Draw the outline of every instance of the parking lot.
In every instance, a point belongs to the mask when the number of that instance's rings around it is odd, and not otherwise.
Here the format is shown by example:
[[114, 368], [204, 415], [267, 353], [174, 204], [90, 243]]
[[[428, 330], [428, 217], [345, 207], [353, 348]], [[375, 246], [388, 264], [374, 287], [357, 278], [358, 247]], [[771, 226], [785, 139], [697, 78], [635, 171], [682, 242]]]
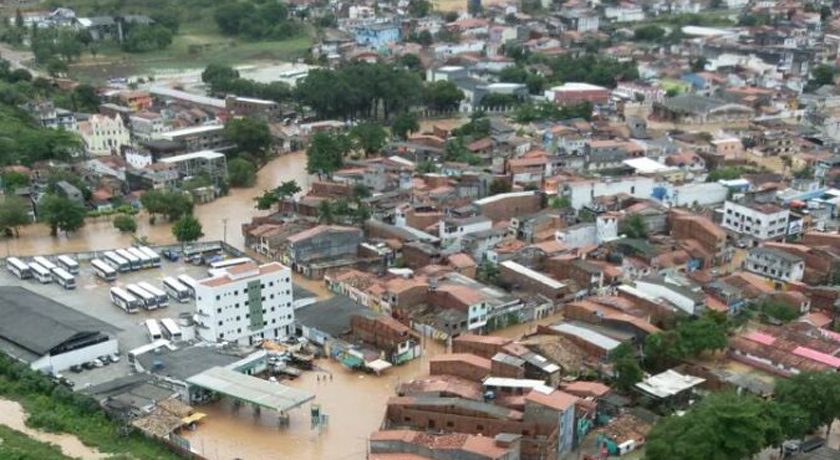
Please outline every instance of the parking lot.
[[[109, 292], [111, 286], [122, 286], [145, 281], [162, 289], [162, 279], [167, 276], [176, 277], [185, 273], [197, 280], [207, 277], [207, 266], [198, 266], [180, 262], [169, 262], [164, 259], [160, 268], [148, 268], [130, 272], [120, 273], [116, 282], [108, 283], [97, 277], [89, 262], [80, 261], [80, 272], [76, 277], [77, 289], [68, 291], [56, 283], [42, 284], [33, 279], [21, 280], [5, 269], [0, 269], [0, 285], [10, 285], [21, 286], [106, 322], [114, 327], [112, 331], [118, 336], [121, 359], [119, 363], [77, 373], [65, 371], [64, 376], [76, 383], [77, 387], [89, 384], [98, 384], [130, 373], [125, 354], [129, 351], [150, 342], [143, 324], [146, 319], [172, 318], [177, 322], [180, 313], [193, 313], [195, 309], [194, 300], [182, 303], [169, 299], [168, 307], [151, 311], [141, 310], [131, 315], [111, 303]], [[185, 341], [194, 338], [194, 332], [191, 327], [187, 328], [181, 327]]]

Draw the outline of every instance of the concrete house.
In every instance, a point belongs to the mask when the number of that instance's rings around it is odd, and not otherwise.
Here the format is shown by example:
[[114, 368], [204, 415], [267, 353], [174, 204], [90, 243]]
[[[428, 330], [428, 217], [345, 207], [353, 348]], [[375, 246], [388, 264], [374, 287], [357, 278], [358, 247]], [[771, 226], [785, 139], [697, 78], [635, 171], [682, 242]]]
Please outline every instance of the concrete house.
[[747, 270], [763, 276], [787, 282], [797, 282], [802, 281], [805, 269], [805, 261], [800, 257], [782, 250], [768, 247], [758, 247], [751, 250], [750, 251], [744, 265]]

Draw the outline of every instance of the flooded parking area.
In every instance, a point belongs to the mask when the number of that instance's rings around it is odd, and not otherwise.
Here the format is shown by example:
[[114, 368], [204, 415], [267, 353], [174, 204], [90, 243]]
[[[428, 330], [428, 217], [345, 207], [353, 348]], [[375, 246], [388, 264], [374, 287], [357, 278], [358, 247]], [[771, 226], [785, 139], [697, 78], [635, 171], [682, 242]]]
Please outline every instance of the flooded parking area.
[[[445, 353], [444, 343], [424, 340], [422, 357], [400, 366], [391, 368], [379, 376], [349, 370], [335, 361], [323, 358], [317, 362], [320, 372], [305, 372], [299, 379], [283, 381], [283, 384], [309, 391], [317, 396], [314, 401], [329, 418], [329, 424], [324, 428], [312, 427], [310, 420], [310, 404], [292, 411], [290, 426], [279, 428], [276, 415], [264, 413], [257, 417], [247, 408], [236, 409], [228, 400], [199, 408], [209, 416], [201, 422], [195, 431], [182, 433], [190, 442], [193, 449], [211, 460], [231, 460], [237, 458], [252, 460], [303, 459], [334, 460], [361, 460], [366, 458], [366, 440], [371, 433], [380, 428], [388, 398], [396, 395], [399, 383], [427, 376], [429, 372], [428, 358]], [[536, 324], [551, 324], [563, 318], [558, 314], [534, 322], [517, 325], [492, 334], [510, 338], [518, 338], [536, 328]]]
[[[424, 356], [398, 367], [394, 367], [379, 376], [349, 370], [337, 362], [324, 358], [318, 360], [316, 370], [305, 372], [296, 380], [283, 380], [282, 384], [308, 391], [316, 395], [314, 402], [291, 411], [289, 426], [279, 427], [276, 415], [263, 411], [258, 417], [250, 408], [242, 407], [237, 409], [231, 402], [225, 400], [199, 408], [208, 415], [195, 431], [182, 433], [190, 442], [193, 449], [211, 460], [228, 460], [239, 458], [250, 460], [303, 459], [320, 459], [329, 460], [366, 458], [366, 439], [381, 424], [387, 400], [394, 395], [399, 383], [428, 374], [428, 358], [443, 353], [443, 345], [436, 342], [424, 343]], [[312, 427], [310, 413], [311, 406], [315, 403], [328, 418], [328, 423], [322, 427]]]

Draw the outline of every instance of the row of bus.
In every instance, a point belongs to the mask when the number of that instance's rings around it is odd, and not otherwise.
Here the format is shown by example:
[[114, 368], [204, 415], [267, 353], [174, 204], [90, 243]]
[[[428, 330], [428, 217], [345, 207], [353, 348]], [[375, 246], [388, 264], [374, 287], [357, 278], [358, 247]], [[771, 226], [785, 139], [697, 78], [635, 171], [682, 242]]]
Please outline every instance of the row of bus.
[[110, 292], [110, 297], [113, 304], [121, 308], [128, 313], [135, 313], [141, 309], [149, 311], [167, 306], [170, 297], [175, 301], [183, 303], [188, 301], [195, 296], [195, 280], [187, 275], [181, 275], [177, 278], [167, 277], [163, 279], [163, 291], [147, 282], [141, 282], [123, 287], [111, 287]]
[[174, 320], [170, 318], [164, 318], [159, 320], [153, 319], [147, 319], [144, 323], [149, 339], [153, 342], [165, 338], [177, 343], [182, 340], [183, 336], [180, 328]]
[[160, 255], [150, 248], [143, 246], [103, 252], [101, 258], [91, 260], [91, 263], [97, 276], [106, 281], [110, 282], [116, 280], [119, 273], [138, 270], [147, 268], [160, 267], [161, 263]]
[[79, 266], [78, 262], [68, 256], [63, 255], [56, 258], [56, 263], [44, 257], [40, 256], [33, 257], [31, 262], [26, 262], [16, 257], [8, 257], [6, 260], [6, 268], [17, 277], [21, 279], [34, 279], [43, 284], [55, 282], [66, 289], [75, 289], [76, 285], [75, 274], [79, 274]]
[[136, 271], [142, 269], [160, 267], [161, 263], [160, 255], [150, 248], [143, 246], [138, 247], [131, 247], [123, 249], [117, 249], [113, 251], [107, 251], [102, 254], [102, 260], [120, 272]]

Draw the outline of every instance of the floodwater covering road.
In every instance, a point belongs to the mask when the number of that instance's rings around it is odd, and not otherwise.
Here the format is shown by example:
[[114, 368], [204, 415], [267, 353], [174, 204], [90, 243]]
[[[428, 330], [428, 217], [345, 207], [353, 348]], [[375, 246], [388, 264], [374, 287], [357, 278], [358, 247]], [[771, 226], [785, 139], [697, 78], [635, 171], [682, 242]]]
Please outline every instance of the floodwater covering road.
[[[428, 376], [428, 359], [445, 352], [444, 344], [432, 341], [423, 341], [424, 356], [401, 366], [390, 368], [380, 377], [346, 369], [336, 361], [321, 358], [317, 363], [322, 372], [306, 372], [296, 380], [282, 383], [311, 392], [317, 396], [314, 401], [329, 418], [329, 423], [325, 428], [311, 427], [309, 405], [290, 411], [291, 424], [287, 427], [279, 427], [276, 416], [264, 411], [257, 417], [250, 408], [235, 409], [229, 400], [198, 408], [208, 414], [195, 431], [183, 434], [191, 442], [192, 448], [211, 460], [230, 460], [236, 458], [255, 460], [295, 459], [306, 460], [361, 460], [366, 458], [366, 442], [369, 435], [381, 426], [388, 398], [395, 396], [399, 383]], [[518, 325], [493, 334], [516, 339], [535, 328], [537, 322]], [[559, 321], [563, 316], [555, 315], [538, 321], [539, 325]]]
[[[267, 189], [272, 188], [287, 180], [296, 180], [302, 189], [307, 190], [310, 183], [310, 177], [306, 172], [306, 157], [304, 152], [294, 152], [273, 159], [259, 171], [256, 183], [253, 187], [232, 189], [229, 194], [210, 203], [196, 206], [195, 215], [202, 222], [205, 240], [225, 240], [238, 249], [244, 249], [244, 239], [241, 233], [241, 225], [250, 221], [253, 216], [268, 212], [255, 210], [253, 199]], [[61, 234], [55, 237], [50, 235], [48, 225], [34, 224], [22, 228], [20, 238], [5, 238], [4, 247], [0, 245], [0, 253], [7, 255], [23, 256], [111, 249], [131, 245], [134, 235], [120, 233], [113, 226], [110, 218], [88, 219], [85, 226], [69, 235]], [[175, 242], [170, 223], [160, 221], [152, 226], [146, 215], [142, 214], [137, 217], [138, 228], [136, 237], [146, 237], [154, 244], [170, 244]]]

